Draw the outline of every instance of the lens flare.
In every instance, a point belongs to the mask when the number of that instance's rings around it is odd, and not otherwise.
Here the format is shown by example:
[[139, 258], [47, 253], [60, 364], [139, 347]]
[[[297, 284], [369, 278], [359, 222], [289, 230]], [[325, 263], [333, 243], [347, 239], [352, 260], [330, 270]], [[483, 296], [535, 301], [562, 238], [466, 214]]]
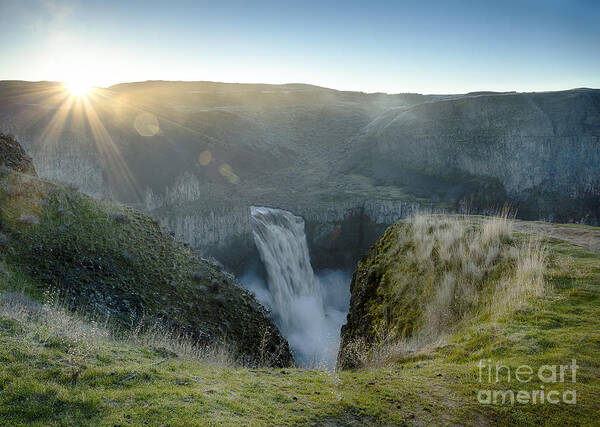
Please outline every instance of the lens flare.
[[207, 166], [212, 160], [212, 154], [209, 150], [205, 150], [199, 154], [198, 159], [199, 163], [203, 166]]
[[233, 172], [233, 168], [228, 164], [224, 163], [219, 166], [218, 170], [221, 175], [225, 178], [232, 184], [238, 184], [239, 182], [239, 176], [238, 176]]
[[155, 115], [145, 112], [136, 116], [134, 122], [134, 127], [139, 134], [146, 137], [150, 137], [155, 135], [160, 132], [160, 128], [159, 123]]

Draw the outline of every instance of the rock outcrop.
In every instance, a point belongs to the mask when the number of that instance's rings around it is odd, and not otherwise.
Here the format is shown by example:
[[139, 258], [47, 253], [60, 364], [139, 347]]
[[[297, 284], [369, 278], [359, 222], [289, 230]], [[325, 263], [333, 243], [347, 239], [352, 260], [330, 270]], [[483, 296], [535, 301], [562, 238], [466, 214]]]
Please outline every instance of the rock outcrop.
[[526, 306], [549, 291], [545, 283], [547, 251], [537, 238], [532, 240], [522, 235], [512, 235], [512, 222], [504, 218], [485, 219], [460, 215], [419, 215], [408, 220], [398, 222], [389, 228], [357, 266], [352, 279], [350, 306], [346, 324], [342, 328], [338, 364], [343, 368], [352, 368], [373, 362], [379, 363], [394, 360], [440, 342], [477, 318], [484, 320], [500, 318]]
[[32, 175], [37, 176], [34, 166], [31, 159], [16, 140], [12, 136], [0, 134], [0, 166], [9, 169], [19, 172]]

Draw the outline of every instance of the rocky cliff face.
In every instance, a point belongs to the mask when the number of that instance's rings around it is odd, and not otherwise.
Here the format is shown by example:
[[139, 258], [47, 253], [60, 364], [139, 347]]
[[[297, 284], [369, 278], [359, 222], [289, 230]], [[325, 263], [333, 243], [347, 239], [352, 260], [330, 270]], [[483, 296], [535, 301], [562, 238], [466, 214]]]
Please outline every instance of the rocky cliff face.
[[26, 153], [15, 139], [11, 136], [0, 134], [0, 166], [9, 169], [19, 172], [32, 175], [37, 176], [36, 172], [30, 157]]
[[[389, 224], [418, 212], [436, 211], [440, 213], [443, 209], [422, 203], [394, 200], [352, 200], [344, 202], [321, 203], [317, 205], [295, 204], [286, 204], [278, 206], [301, 216], [305, 220], [307, 237], [313, 265], [316, 269], [331, 268], [352, 269], [359, 258], [376, 240]], [[252, 229], [250, 217], [250, 205], [213, 210], [185, 208], [186, 214], [181, 215], [176, 212], [157, 211], [153, 213], [165, 227], [173, 231], [176, 239], [188, 243], [203, 255], [217, 258], [236, 273], [241, 274], [248, 265], [248, 261], [258, 258], [252, 235]], [[268, 202], [260, 205], [269, 206]]]
[[[341, 92], [304, 85], [234, 85], [210, 83], [152, 82], [120, 85], [89, 95], [85, 114], [69, 114], [68, 108], [39, 93], [59, 93], [61, 88], [52, 83], [0, 82], [0, 130], [20, 135], [41, 176], [73, 184], [90, 195], [117, 199], [148, 212], [204, 254], [215, 255], [236, 271], [255, 250], [249, 233], [249, 205], [283, 208], [304, 217], [315, 265], [354, 264], [385, 227], [417, 208], [489, 213], [509, 201], [522, 218], [598, 224], [600, 217], [600, 90], [585, 89], [537, 94], [483, 93], [450, 96], [394, 95]], [[155, 128], [144, 129], [142, 113], [155, 118]]]
[[600, 178], [598, 171], [600, 163], [600, 92], [583, 89], [564, 92], [481, 96], [423, 104], [387, 112], [366, 127], [363, 133], [354, 140], [345, 165], [348, 170], [358, 171], [388, 184], [412, 187], [427, 198], [445, 188], [460, 193], [468, 198], [475, 193], [475, 204], [481, 204], [481, 195], [477, 194], [477, 186], [485, 186], [489, 196], [512, 201], [519, 208], [521, 217], [532, 219], [545, 219], [557, 221], [584, 221], [595, 223], [599, 222]]

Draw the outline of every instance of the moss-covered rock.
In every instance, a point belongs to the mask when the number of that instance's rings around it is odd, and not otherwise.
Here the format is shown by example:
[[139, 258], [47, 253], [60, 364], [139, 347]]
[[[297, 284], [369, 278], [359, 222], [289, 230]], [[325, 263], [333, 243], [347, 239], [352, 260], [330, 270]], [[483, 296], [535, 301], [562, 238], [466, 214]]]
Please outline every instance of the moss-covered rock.
[[0, 177], [0, 228], [4, 242], [0, 247], [0, 258], [7, 264], [29, 277], [38, 286], [30, 292], [38, 295], [52, 289], [67, 298], [71, 307], [95, 312], [125, 327], [161, 322], [183, 334], [190, 335], [202, 343], [222, 343], [233, 346], [238, 356], [248, 360], [263, 360], [275, 365], [289, 365], [293, 361], [287, 342], [282, 338], [263, 307], [230, 276], [198, 256], [188, 246], [176, 242], [151, 218], [135, 210], [116, 203], [102, 202], [65, 187], [5, 169]]
[[419, 216], [400, 222], [389, 228], [359, 265], [354, 274], [351, 286], [351, 300], [347, 323], [342, 329], [342, 340], [339, 362], [342, 367], [356, 367], [372, 356], [371, 350], [395, 345], [413, 349], [429, 345], [456, 331], [458, 326], [477, 316], [494, 317], [523, 306], [530, 297], [542, 295], [545, 291], [544, 271], [545, 261], [545, 249], [543, 245], [524, 236], [513, 236], [512, 223], [505, 218], [483, 219], [458, 216]]

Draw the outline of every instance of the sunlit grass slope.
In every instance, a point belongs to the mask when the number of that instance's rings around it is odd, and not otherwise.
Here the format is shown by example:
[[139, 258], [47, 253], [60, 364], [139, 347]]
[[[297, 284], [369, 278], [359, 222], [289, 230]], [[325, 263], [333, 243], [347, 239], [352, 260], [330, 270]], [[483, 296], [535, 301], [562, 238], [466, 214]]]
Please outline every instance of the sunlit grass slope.
[[[319, 371], [296, 369], [251, 369], [232, 366], [211, 354], [194, 356], [168, 339], [138, 337], [135, 333], [116, 337], [102, 325], [67, 312], [54, 302], [32, 303], [13, 290], [34, 285], [29, 278], [15, 273], [8, 263], [2, 266], [0, 309], [0, 424], [111, 425], [325, 425], [398, 424], [555, 425], [595, 425], [600, 413], [600, 256], [558, 240], [548, 240], [544, 278], [546, 289], [541, 295], [529, 295], [528, 303], [463, 326], [447, 335], [443, 344], [425, 346], [386, 363], [350, 371]], [[543, 384], [537, 379], [517, 387], [503, 378], [496, 384], [481, 384], [478, 379], [480, 359], [498, 360], [514, 369], [521, 365], [566, 364], [574, 358], [579, 366], [576, 383]], [[577, 404], [511, 405], [482, 405], [477, 402], [477, 393], [481, 388], [538, 390], [543, 385], [547, 390], [569, 388], [577, 391]]]
[[359, 265], [354, 275], [351, 287], [352, 296], [348, 321], [342, 332], [343, 345], [339, 363], [346, 367], [386, 360], [405, 350], [413, 350], [435, 343], [471, 322], [495, 319], [526, 305], [532, 300], [545, 294], [549, 290], [544, 277], [547, 249], [538, 239], [513, 233], [512, 222], [506, 215], [484, 220], [460, 216], [432, 215], [418, 215], [390, 227]]
[[283, 365], [290, 364], [291, 358], [286, 342], [282, 339], [262, 306], [230, 276], [197, 255], [188, 247], [175, 241], [156, 221], [139, 212], [115, 203], [104, 202], [85, 196], [73, 189], [50, 183], [28, 175], [2, 170], [0, 174], [0, 255], [1, 277], [23, 277], [27, 295], [38, 300], [47, 292], [58, 293], [70, 308], [93, 314], [98, 319], [109, 319], [110, 323], [125, 330], [137, 325], [143, 328], [159, 324], [202, 344], [222, 345], [230, 348], [234, 356], [249, 361], [270, 356], [261, 362]]

